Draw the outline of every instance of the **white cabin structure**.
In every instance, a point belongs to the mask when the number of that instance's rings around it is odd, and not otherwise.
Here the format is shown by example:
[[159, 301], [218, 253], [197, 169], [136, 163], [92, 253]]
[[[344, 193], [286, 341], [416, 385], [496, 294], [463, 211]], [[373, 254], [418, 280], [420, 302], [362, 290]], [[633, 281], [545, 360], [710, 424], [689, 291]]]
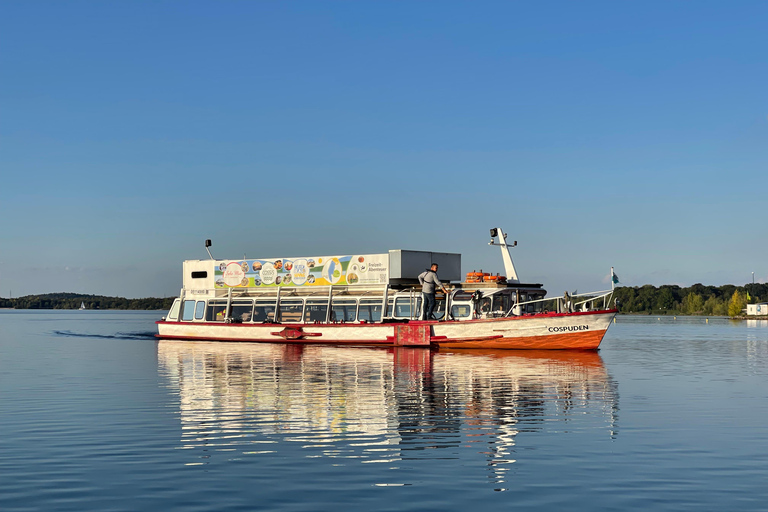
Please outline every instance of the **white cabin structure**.
[[751, 304], [747, 304], [747, 316], [764, 316], [768, 315], [768, 302], [761, 302], [763, 303]]

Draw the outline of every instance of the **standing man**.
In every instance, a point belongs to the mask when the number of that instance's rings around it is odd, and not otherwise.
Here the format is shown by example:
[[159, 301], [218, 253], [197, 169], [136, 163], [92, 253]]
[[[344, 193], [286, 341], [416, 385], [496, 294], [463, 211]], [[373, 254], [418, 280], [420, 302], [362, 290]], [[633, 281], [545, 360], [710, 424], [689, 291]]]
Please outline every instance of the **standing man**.
[[424, 315], [422, 320], [434, 319], [433, 313], [436, 302], [435, 299], [435, 290], [436, 286], [440, 287], [447, 296], [448, 292], [447, 290], [439, 280], [437, 274], [438, 265], [433, 263], [430, 269], [425, 271], [418, 276], [419, 283], [422, 285], [422, 292], [424, 303]]

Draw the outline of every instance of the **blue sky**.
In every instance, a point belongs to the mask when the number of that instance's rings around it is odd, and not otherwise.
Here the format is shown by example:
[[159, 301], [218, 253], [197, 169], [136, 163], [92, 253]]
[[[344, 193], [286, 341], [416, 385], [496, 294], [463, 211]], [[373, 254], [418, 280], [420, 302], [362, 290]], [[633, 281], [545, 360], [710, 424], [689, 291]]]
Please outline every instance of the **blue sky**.
[[206, 257], [202, 241], [212, 237], [214, 257], [227, 258], [372, 253], [401, 248], [462, 253], [464, 270], [503, 271], [498, 251], [487, 246], [489, 227], [502, 226], [519, 244], [513, 254], [522, 280], [543, 282], [551, 293], [604, 288], [612, 265], [624, 284], [721, 284], [768, 280], [766, 198], [768, 179], [768, 2], [678, 2], [18, 2], [0, 1], [0, 296], [66, 291], [136, 297], [175, 295], [181, 285], [181, 260]]

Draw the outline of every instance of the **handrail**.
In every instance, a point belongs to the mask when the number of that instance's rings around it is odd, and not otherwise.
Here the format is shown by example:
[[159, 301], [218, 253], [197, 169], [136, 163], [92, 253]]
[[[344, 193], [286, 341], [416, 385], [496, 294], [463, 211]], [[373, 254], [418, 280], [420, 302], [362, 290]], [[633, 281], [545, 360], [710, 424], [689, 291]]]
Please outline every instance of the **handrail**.
[[[605, 307], [606, 303], [610, 303], [610, 298], [606, 301], [606, 297], [612, 296], [615, 290], [603, 290], [605, 291], [587, 292], [579, 294], [573, 294], [571, 295], [566, 292], [566, 296], [552, 297], [521, 302], [514, 304], [506, 314], [505, 316], [511, 316], [515, 309], [523, 305], [531, 304], [541, 302], [556, 301], [558, 311], [565, 309], [572, 313], [576, 306], [603, 299], [603, 307]], [[578, 302], [571, 302], [572, 297], [584, 297], [587, 296], [591, 298]]]

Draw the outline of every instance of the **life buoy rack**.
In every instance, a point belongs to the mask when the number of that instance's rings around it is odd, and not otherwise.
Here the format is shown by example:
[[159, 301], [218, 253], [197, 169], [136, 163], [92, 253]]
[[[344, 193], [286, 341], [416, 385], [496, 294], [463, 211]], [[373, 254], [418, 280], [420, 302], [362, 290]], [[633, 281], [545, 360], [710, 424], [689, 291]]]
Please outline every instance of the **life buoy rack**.
[[489, 276], [489, 273], [483, 273], [482, 270], [479, 272], [474, 271], [466, 273], [466, 281], [464, 282], [471, 283], [479, 283], [483, 282], [484, 277]]
[[466, 283], [506, 283], [506, 277], [498, 274], [498, 272], [495, 276], [488, 273], [481, 272], [474, 271], [466, 273]]

